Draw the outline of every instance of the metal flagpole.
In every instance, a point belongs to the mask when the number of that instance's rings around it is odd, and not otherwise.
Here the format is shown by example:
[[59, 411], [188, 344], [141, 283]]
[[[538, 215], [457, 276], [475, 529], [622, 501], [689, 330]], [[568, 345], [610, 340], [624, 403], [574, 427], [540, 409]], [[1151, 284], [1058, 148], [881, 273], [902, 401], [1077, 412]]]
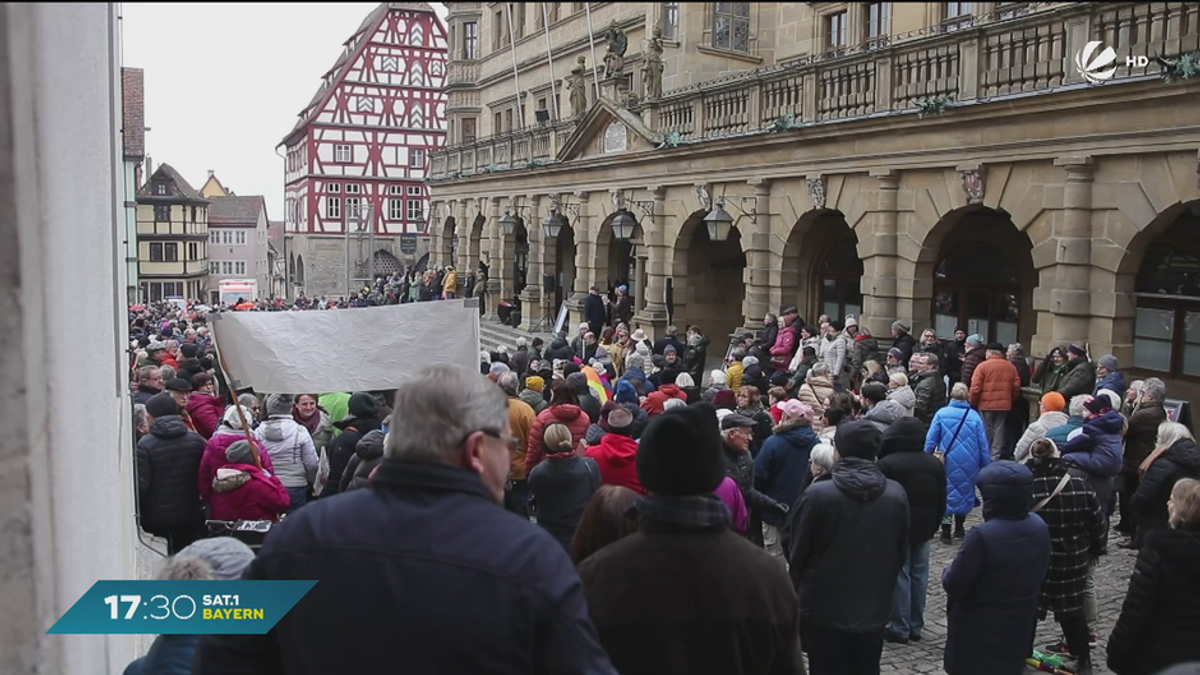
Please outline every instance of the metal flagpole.
[[596, 56], [594, 37], [594, 33], [592, 23], [590, 11], [590, 3], [584, 3], [589, 34], [588, 36], [591, 55], [593, 60], [593, 78], [595, 89], [594, 97], [599, 98], [600, 90], [598, 79], [598, 62]]
[[510, 53], [512, 58], [517, 101], [517, 113], [520, 117], [520, 122], [519, 127], [525, 127], [524, 110], [522, 96], [522, 92], [519, 82], [519, 75], [515, 47], [515, 36], [512, 12], [512, 2], [506, 3], [506, 11], [509, 31], [510, 47]]
[[550, 81], [554, 106], [555, 121], [561, 119], [557, 90], [557, 87], [553, 64], [551, 40], [549, 34], [550, 30], [548, 16], [547, 3], [543, 2], [541, 5], [543, 16], [543, 21], [545, 32], [546, 45], [550, 76]]

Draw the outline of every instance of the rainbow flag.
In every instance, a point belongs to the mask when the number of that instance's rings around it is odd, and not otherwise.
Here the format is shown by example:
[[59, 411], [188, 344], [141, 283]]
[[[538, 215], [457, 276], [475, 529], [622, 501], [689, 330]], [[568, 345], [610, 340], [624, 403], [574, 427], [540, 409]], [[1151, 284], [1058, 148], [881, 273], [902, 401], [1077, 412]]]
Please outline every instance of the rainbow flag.
[[587, 378], [589, 386], [602, 404], [608, 402], [612, 397], [612, 392], [611, 388], [603, 378], [590, 366], [582, 366], [581, 371]]

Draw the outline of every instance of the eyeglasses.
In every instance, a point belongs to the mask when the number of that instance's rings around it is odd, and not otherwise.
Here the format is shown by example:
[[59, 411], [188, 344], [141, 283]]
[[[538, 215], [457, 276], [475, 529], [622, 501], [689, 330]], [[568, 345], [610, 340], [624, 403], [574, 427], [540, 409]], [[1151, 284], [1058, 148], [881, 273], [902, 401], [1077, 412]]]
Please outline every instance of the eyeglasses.
[[487, 436], [500, 440], [506, 443], [510, 452], [517, 452], [520, 447], [520, 439], [512, 436], [502, 434], [498, 430], [484, 429], [481, 432]]

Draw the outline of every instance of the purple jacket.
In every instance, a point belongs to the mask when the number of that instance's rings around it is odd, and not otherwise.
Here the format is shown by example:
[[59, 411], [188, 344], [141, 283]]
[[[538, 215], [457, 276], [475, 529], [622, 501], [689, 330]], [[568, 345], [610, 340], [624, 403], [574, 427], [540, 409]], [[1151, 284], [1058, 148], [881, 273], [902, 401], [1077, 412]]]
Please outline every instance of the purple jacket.
[[714, 492], [729, 509], [732, 516], [731, 528], [739, 534], [744, 536], [747, 530], [748, 514], [741, 492], [736, 483], [731, 478], [726, 477]]
[[1122, 466], [1122, 439], [1123, 417], [1113, 410], [1096, 417], [1092, 417], [1084, 422], [1081, 431], [1061, 446], [1060, 451], [1063, 462], [1082, 469], [1093, 475], [1101, 477], [1113, 477], [1120, 473]]

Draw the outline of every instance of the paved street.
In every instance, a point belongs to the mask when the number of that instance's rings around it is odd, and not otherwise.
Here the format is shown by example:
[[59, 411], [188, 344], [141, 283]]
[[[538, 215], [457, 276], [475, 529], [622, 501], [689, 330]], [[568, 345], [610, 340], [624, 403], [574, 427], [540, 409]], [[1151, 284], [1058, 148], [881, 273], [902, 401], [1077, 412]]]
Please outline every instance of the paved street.
[[[952, 560], [958, 549], [958, 540], [947, 546], [936, 539], [931, 546], [931, 568], [924, 640], [906, 645], [885, 644], [882, 666], [882, 674], [943, 673], [942, 663], [946, 634], [945, 598], [940, 582], [942, 571]], [[1137, 553], [1119, 548], [1115, 544], [1119, 537], [1112, 533], [1109, 542], [1109, 554], [1103, 557], [1096, 572], [1095, 584], [1100, 622], [1091, 629], [1098, 635], [1098, 646], [1092, 650], [1097, 673], [1111, 673], [1104, 665], [1104, 651], [1108, 637], [1118, 617]], [[1035, 646], [1040, 649], [1058, 638], [1058, 626], [1051, 616], [1040, 624]], [[968, 528], [982, 521], [977, 508], [968, 519]], [[1068, 659], [1065, 664], [1069, 666], [1073, 663]]]

